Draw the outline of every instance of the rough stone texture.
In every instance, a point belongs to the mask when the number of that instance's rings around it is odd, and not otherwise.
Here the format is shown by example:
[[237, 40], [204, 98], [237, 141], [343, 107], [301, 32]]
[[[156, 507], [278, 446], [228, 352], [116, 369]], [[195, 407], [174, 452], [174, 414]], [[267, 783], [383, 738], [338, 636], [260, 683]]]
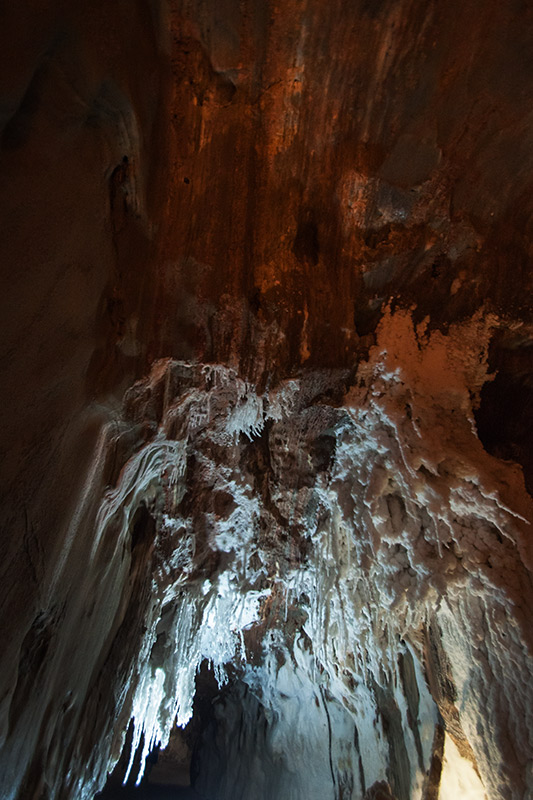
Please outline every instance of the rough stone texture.
[[[209, 657], [205, 611], [221, 585], [234, 585], [232, 612], [249, 597], [244, 646], [236, 630], [215, 648], [215, 662], [234, 661], [233, 693], [250, 693], [219, 725], [219, 747], [232, 758], [233, 778], [203, 771], [210, 793], [249, 791], [250, 772], [238, 773], [239, 756], [253, 764], [250, 739], [236, 748], [230, 727], [248, 719], [255, 704], [280, 718], [263, 734], [271, 742], [305, 723], [290, 709], [297, 687], [314, 687], [319, 709], [307, 728], [336, 713], [341, 731], [362, 712], [350, 681], [359, 681], [380, 743], [371, 759], [360, 756], [373, 739], [328, 744], [329, 774], [319, 769], [319, 779], [347, 796], [415, 796], [415, 763], [430, 782], [416, 786], [429, 798], [440, 778], [442, 724], [464, 758], [476, 763], [489, 798], [528, 798], [533, 779], [530, 737], [531, 609], [531, 486], [532, 307], [533, 11], [528, 2], [385, 0], [248, 0], [125, 0], [76, 3], [23, 0], [0, 9], [0, 211], [3, 221], [1, 478], [3, 533], [0, 546], [0, 792], [12, 800], [89, 798], [119, 755], [131, 713], [154, 734], [168, 734], [174, 705], [171, 664]], [[440, 716], [422, 738], [415, 712], [417, 691]], [[257, 586], [237, 580], [240, 560], [263, 577]], [[189, 680], [178, 700], [186, 710], [195, 691]], [[296, 776], [288, 797], [311, 797]], [[287, 668], [308, 638], [307, 660]], [[179, 618], [198, 637], [177, 636]], [[178, 588], [189, 597], [179, 617]], [[228, 534], [218, 521], [237, 520]]]

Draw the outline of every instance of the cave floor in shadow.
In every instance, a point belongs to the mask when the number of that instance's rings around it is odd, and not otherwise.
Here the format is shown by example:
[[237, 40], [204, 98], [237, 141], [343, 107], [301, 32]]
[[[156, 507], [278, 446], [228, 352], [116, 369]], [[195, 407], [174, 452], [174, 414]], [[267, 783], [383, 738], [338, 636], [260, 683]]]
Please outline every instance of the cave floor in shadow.
[[153, 785], [148, 783], [137, 788], [125, 787], [118, 786], [114, 787], [109, 786], [103, 791], [95, 796], [95, 800], [206, 800], [203, 796], [199, 794], [189, 787], [180, 787]]

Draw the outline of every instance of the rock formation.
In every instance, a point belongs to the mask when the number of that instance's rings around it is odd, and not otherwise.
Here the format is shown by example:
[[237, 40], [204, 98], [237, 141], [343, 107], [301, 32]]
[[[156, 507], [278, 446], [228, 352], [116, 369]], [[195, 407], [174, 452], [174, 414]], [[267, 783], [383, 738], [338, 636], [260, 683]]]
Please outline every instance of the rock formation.
[[194, 787], [209, 800], [456, 800], [526, 800], [533, 797], [532, 578], [533, 561], [532, 352], [533, 10], [528, 2], [385, 0], [131, 0], [45, 1], [8, 4], [1, 12], [0, 137], [3, 291], [1, 362], [3, 372], [0, 709], [0, 794], [8, 800], [90, 800], [123, 754], [127, 775], [142, 776], [147, 754], [188, 724]]

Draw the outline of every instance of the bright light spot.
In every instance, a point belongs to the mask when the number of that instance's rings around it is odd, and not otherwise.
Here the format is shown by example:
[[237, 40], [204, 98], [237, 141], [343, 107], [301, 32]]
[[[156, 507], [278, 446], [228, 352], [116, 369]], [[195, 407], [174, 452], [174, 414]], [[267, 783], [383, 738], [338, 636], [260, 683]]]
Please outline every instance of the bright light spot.
[[481, 781], [471, 762], [462, 757], [451, 737], [446, 734], [443, 767], [438, 800], [487, 800], [487, 796]]

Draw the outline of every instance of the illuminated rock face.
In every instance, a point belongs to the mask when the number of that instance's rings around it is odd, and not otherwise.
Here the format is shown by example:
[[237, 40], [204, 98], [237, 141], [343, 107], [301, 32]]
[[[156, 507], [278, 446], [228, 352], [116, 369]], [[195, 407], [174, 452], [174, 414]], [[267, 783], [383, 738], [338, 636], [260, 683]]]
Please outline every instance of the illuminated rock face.
[[175, 716], [181, 726], [192, 716], [197, 669], [207, 660], [223, 689], [195, 745], [196, 787], [211, 800], [329, 798], [527, 798], [533, 783], [531, 656], [532, 545], [531, 468], [531, 298], [532, 20], [528, 4], [373, 2], [127, 2], [91, 1], [78, 10], [44, 2], [28, 22], [21, 4], [5, 12], [6, 54], [12, 54], [2, 87], [3, 263], [11, 265], [5, 290], [3, 381], [9, 389], [3, 420], [2, 642], [0, 673], [0, 794], [11, 800], [91, 799], [120, 755], [131, 718], [134, 748], [168, 740]]

